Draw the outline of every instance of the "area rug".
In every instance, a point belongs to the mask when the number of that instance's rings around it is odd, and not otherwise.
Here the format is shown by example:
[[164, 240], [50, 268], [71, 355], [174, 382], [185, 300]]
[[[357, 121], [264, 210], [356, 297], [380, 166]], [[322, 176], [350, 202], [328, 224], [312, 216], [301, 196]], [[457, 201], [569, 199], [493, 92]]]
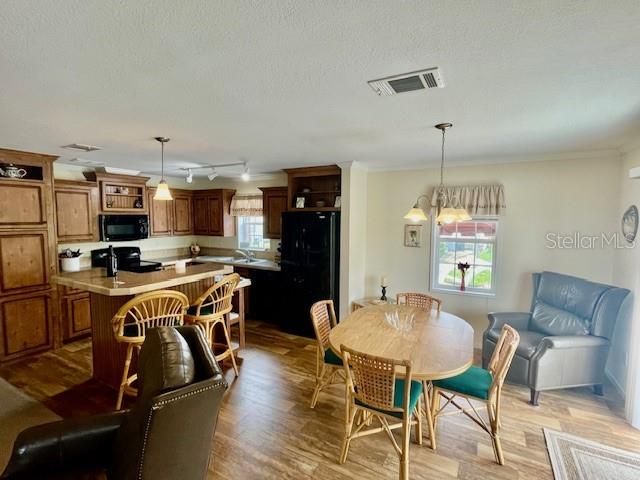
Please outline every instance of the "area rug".
[[4, 470], [12, 449], [14, 441], [19, 432], [30, 426], [36, 425], [60, 419], [60, 417], [47, 408], [12, 385], [0, 378], [0, 473]]
[[562, 432], [547, 429], [543, 429], [555, 479], [560, 480], [640, 480], [640, 455], [632, 452], [611, 447]]

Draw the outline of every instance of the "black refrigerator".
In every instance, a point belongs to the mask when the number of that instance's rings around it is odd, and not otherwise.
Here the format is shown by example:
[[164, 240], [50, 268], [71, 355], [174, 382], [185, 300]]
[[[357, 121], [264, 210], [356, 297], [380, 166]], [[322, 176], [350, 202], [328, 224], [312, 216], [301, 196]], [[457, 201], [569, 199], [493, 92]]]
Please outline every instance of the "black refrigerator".
[[311, 305], [318, 300], [333, 299], [336, 312], [339, 312], [340, 212], [294, 212], [283, 212], [282, 219], [281, 252], [281, 270], [283, 302], [281, 310], [281, 320], [283, 328], [290, 333], [313, 337], [314, 333], [309, 314]]

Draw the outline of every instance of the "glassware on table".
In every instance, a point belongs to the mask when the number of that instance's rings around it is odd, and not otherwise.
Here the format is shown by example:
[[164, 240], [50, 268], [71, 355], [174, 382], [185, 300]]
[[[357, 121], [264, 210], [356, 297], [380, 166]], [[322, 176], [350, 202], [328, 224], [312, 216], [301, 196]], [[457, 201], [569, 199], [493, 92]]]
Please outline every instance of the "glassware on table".
[[415, 318], [415, 312], [407, 313], [400, 313], [397, 309], [390, 312], [385, 312], [385, 320], [387, 324], [404, 334], [408, 334], [413, 330]]

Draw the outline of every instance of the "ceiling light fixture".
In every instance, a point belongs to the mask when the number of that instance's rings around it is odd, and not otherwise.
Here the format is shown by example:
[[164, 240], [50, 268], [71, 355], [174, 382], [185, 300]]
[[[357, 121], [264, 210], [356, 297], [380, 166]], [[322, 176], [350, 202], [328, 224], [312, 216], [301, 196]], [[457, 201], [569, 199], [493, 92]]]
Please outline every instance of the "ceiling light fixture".
[[446, 193], [444, 185], [443, 178], [445, 155], [445, 133], [447, 129], [453, 126], [452, 123], [443, 123], [435, 125], [435, 128], [441, 130], [442, 134], [441, 166], [440, 179], [440, 184], [438, 188], [437, 209], [438, 215], [436, 218], [437, 225], [448, 224], [467, 221], [471, 220], [471, 217], [466, 210], [459, 205], [459, 199], [448, 199]]
[[207, 176], [210, 181], [213, 181], [218, 175], [216, 168], [213, 168], [211, 173]]
[[[451, 123], [442, 123], [434, 126], [442, 132], [441, 164], [440, 171], [440, 183], [437, 189], [437, 215], [436, 220], [438, 225], [471, 220], [471, 217], [466, 210], [458, 204], [458, 199], [455, 199], [455, 206], [453, 201], [450, 203], [446, 193], [443, 180], [445, 156], [445, 131], [453, 126]], [[413, 206], [404, 218], [414, 222], [427, 221], [427, 216], [424, 211], [419, 205], [420, 200], [424, 198], [428, 200], [425, 195], [420, 195]]]
[[191, 169], [188, 169], [187, 172], [188, 172], [186, 178], [186, 182], [190, 184], [191, 183], [193, 182], [193, 175]]
[[241, 179], [246, 182], [250, 180], [250, 173], [249, 168], [246, 161], [245, 163], [244, 161], [244, 170], [242, 174], [241, 175]]
[[156, 140], [161, 143], [161, 179], [156, 188], [156, 191], [154, 196], [154, 200], [161, 200], [166, 201], [173, 200], [167, 183], [164, 178], [164, 144], [170, 141], [170, 138], [166, 137], [155, 137], [155, 141]]

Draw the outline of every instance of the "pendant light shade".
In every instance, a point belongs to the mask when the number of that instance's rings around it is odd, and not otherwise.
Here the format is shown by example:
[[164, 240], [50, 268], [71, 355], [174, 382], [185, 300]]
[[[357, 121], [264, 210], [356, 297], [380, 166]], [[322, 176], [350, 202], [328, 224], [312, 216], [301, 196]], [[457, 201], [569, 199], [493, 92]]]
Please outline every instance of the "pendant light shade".
[[156, 191], [154, 195], [154, 200], [168, 201], [173, 200], [167, 183], [164, 178], [164, 144], [170, 141], [170, 138], [166, 137], [155, 137], [156, 140], [161, 143], [161, 179], [159, 183], [156, 188]]
[[412, 208], [409, 211], [403, 218], [409, 220], [414, 223], [417, 223], [428, 220], [428, 216], [425, 212], [419, 205], [421, 199], [427, 199], [426, 195], [421, 195], [416, 201]]
[[448, 224], [467, 221], [471, 220], [471, 216], [467, 213], [465, 209], [461, 208], [454, 208], [448, 207], [442, 209], [436, 219], [437, 224]]
[[162, 179], [157, 186], [154, 196], [154, 200], [163, 200], [168, 201], [173, 200], [167, 182]]

